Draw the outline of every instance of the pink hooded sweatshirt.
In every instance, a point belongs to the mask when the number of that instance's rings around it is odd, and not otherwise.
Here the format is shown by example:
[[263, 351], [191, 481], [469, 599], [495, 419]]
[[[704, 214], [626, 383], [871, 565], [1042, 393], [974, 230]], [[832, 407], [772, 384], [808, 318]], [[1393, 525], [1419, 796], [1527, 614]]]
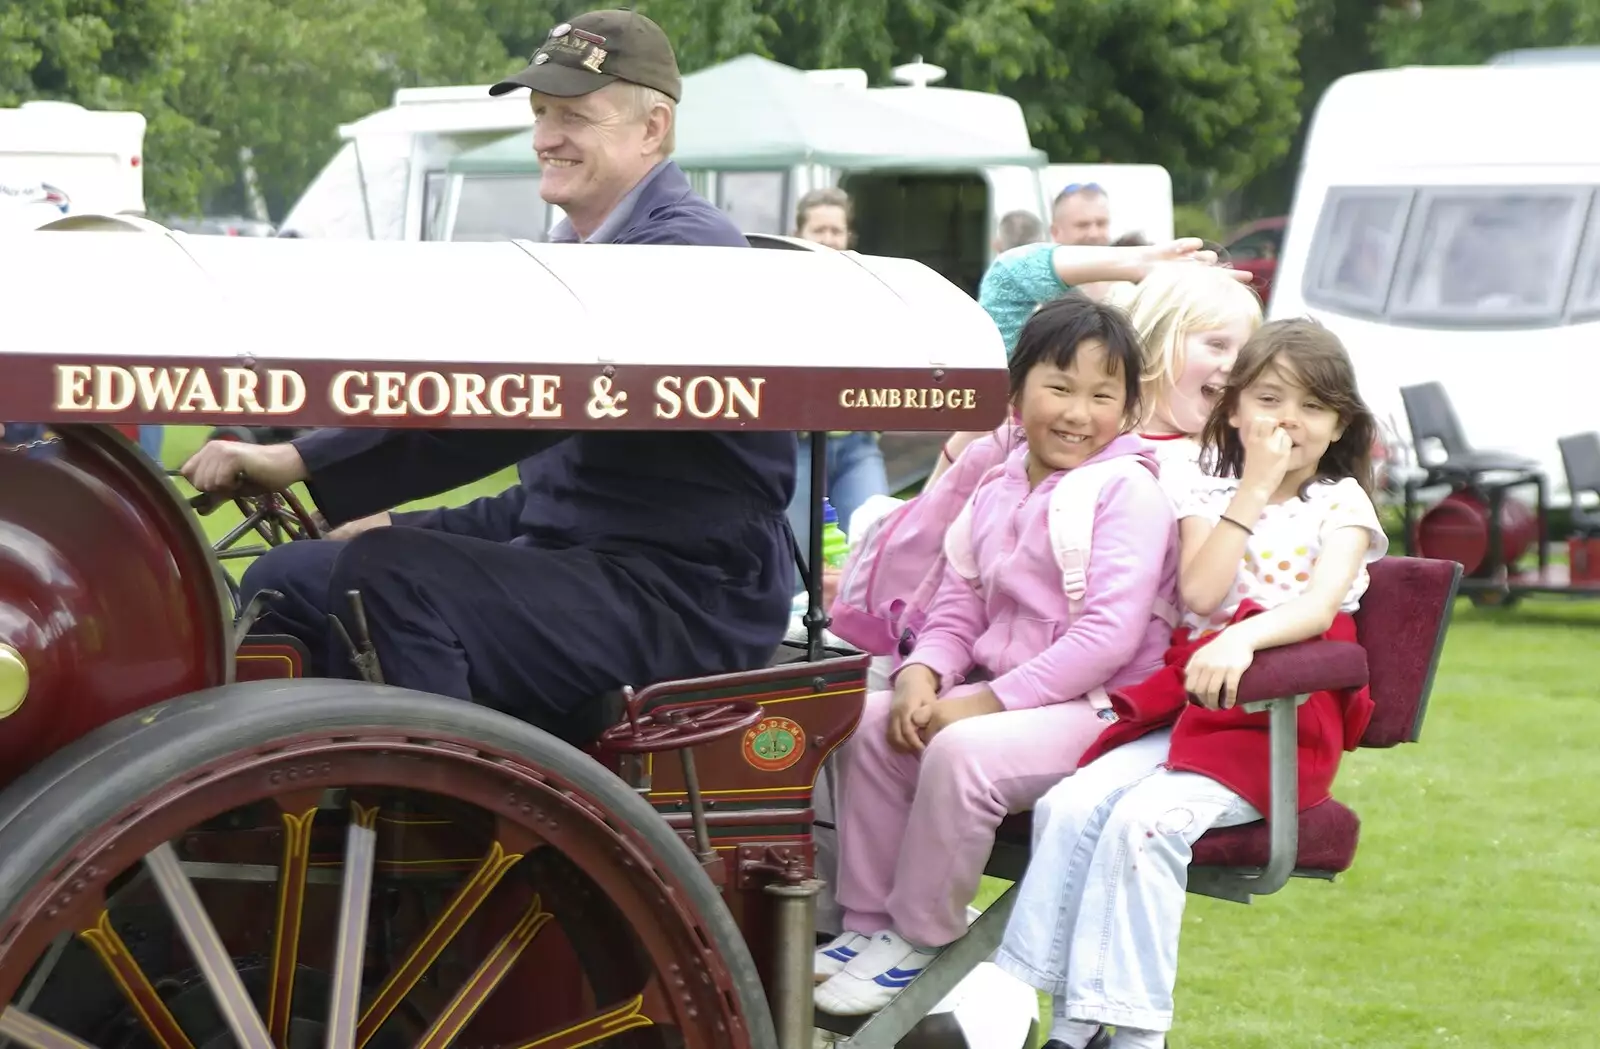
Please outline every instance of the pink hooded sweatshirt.
[[1078, 699], [1097, 686], [1112, 689], [1141, 682], [1160, 669], [1172, 630], [1154, 611], [1158, 600], [1177, 605], [1178, 542], [1174, 509], [1160, 484], [1155, 448], [1131, 433], [1112, 440], [1094, 459], [1129, 456], [1148, 468], [1110, 479], [1100, 491], [1087, 574], [1087, 590], [1081, 615], [1073, 622], [1048, 532], [1049, 495], [1064, 474], [1058, 471], [1030, 490], [1026, 444], [1010, 453], [1002, 473], [981, 485], [973, 495], [972, 540], [979, 576], [974, 586], [949, 567], [931, 605], [926, 625], [906, 663], [923, 663], [939, 675], [943, 691], [963, 681], [985, 681], [1006, 709], [1024, 709]]

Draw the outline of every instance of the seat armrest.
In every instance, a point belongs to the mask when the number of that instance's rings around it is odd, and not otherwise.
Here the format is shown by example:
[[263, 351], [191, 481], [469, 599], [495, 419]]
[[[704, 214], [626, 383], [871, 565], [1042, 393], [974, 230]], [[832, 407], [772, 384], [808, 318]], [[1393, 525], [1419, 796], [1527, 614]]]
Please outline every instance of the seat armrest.
[[1313, 640], [1259, 651], [1242, 678], [1236, 702], [1241, 705], [1304, 696], [1317, 691], [1356, 688], [1368, 683], [1368, 667], [1365, 649], [1355, 642]]

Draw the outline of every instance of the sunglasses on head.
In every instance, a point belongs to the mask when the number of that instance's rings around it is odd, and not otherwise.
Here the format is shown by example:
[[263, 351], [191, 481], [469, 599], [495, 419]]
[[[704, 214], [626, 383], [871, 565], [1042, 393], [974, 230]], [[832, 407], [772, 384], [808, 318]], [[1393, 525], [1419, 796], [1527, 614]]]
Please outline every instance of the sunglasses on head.
[[1082, 191], [1105, 193], [1104, 188], [1096, 182], [1087, 182], [1081, 183], [1075, 182], [1067, 185], [1058, 193], [1058, 198], [1072, 195]]

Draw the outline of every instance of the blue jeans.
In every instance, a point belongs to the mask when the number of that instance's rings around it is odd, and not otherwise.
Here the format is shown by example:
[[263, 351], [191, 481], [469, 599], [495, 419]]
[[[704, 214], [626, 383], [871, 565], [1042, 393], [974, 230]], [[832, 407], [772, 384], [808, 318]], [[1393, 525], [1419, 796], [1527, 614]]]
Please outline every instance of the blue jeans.
[[[827, 482], [825, 495], [838, 514], [840, 529], [848, 531], [850, 517], [859, 506], [873, 495], [888, 495], [886, 469], [876, 434], [872, 432], [854, 432], [827, 438]], [[796, 494], [787, 511], [789, 520], [803, 553], [809, 556], [812, 457], [810, 435], [800, 435]], [[797, 580], [797, 589], [804, 584]]]
[[162, 446], [164, 435], [164, 425], [140, 425], [139, 430], [139, 438], [138, 443], [142, 450], [157, 464], [161, 465]]
[[1052, 788], [1033, 808], [1033, 852], [995, 962], [1002, 970], [1056, 998], [1055, 1013], [1077, 1021], [1163, 1032], [1171, 1029], [1179, 940], [1192, 844], [1208, 829], [1252, 823], [1263, 818], [1248, 802], [1216, 781], [1191, 772], [1165, 770], [1172, 730], [1162, 729], [1111, 750]]

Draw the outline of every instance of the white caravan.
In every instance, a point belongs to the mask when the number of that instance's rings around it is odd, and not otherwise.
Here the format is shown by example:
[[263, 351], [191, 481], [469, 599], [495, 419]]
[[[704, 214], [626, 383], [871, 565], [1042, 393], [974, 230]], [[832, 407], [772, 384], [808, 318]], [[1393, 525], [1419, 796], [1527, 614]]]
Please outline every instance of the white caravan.
[[1434, 380], [1443, 384], [1472, 446], [1527, 456], [1541, 463], [1561, 504], [1568, 500], [1556, 441], [1560, 436], [1600, 429], [1600, 398], [1593, 377], [1600, 329], [1600, 126], [1587, 114], [1590, 101], [1600, 97], [1600, 64], [1405, 68], [1357, 73], [1332, 84], [1313, 115], [1269, 316], [1313, 315], [1340, 335], [1355, 362], [1362, 393], [1378, 414], [1391, 450], [1415, 456], [1399, 388]]
[[32, 229], [65, 215], [85, 212], [107, 214], [144, 211], [143, 150], [146, 118], [139, 112], [89, 110], [72, 102], [32, 101], [13, 109], [0, 109], [0, 230]]
[[490, 98], [486, 85], [399, 89], [391, 106], [338, 129], [344, 145], [311, 182], [280, 225], [280, 229], [308, 238], [420, 240], [443, 204], [446, 162], [459, 153], [490, 143], [516, 129], [531, 127], [532, 119], [525, 92]]

